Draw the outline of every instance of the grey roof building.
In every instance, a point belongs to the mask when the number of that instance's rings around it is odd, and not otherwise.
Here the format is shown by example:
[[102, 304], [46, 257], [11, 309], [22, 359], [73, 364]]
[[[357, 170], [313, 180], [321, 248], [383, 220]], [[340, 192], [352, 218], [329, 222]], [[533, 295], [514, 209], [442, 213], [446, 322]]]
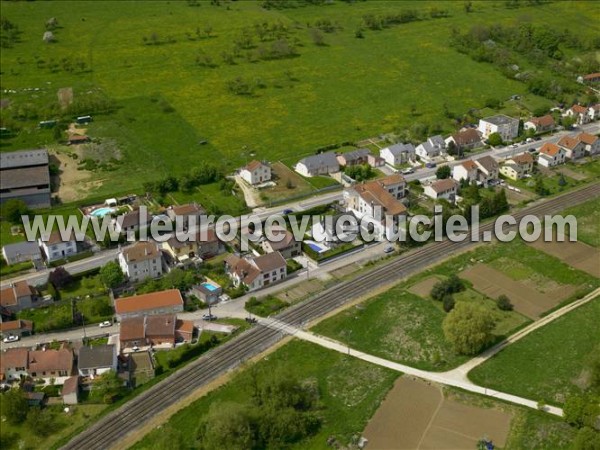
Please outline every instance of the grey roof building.
[[117, 359], [116, 346], [112, 344], [111, 345], [85, 346], [80, 348], [78, 358], [78, 370], [80, 375], [93, 377], [117, 368]]
[[339, 163], [334, 152], [326, 152], [301, 159], [296, 165], [295, 170], [299, 173], [305, 176], [325, 175], [339, 171]]
[[38, 208], [49, 207], [51, 202], [50, 187], [49, 161], [47, 149], [38, 149], [36, 150], [25, 150], [13, 152], [0, 153], [0, 204], [10, 199], [21, 199], [29, 206], [33, 208]]
[[41, 253], [40, 248], [37, 242], [29, 242], [21, 242], [4, 245], [2, 248], [2, 254], [5, 260], [9, 265], [16, 264], [21, 262], [37, 260], [41, 259]]

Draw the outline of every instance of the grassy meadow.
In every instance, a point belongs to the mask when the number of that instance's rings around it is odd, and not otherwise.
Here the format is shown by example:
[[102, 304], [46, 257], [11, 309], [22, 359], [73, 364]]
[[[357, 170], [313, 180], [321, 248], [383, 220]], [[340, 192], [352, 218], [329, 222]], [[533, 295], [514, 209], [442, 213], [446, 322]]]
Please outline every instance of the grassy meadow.
[[[282, 161], [290, 165], [324, 145], [359, 139], [398, 129], [410, 129], [416, 122], [451, 132], [453, 124], [443, 115], [443, 105], [458, 113], [481, 107], [489, 96], [505, 99], [514, 94], [526, 94], [524, 85], [506, 78], [490, 64], [478, 63], [448, 46], [451, 27], [468, 27], [477, 22], [510, 24], [522, 19], [554, 26], [577, 22], [582, 30], [598, 28], [587, 2], [555, 3], [534, 8], [506, 9], [503, 2], [474, 2], [474, 13], [465, 14], [462, 2], [400, 2], [368, 1], [265, 11], [258, 2], [221, 2], [221, 7], [202, 2], [196, 8], [185, 2], [85, 2], [4, 2], [1, 14], [20, 28], [19, 42], [2, 51], [2, 88], [12, 90], [1, 95], [12, 102], [8, 109], [23, 108], [28, 119], [15, 125], [22, 129], [15, 137], [2, 139], [2, 151], [42, 145], [53, 140], [51, 131], [33, 129], [39, 120], [53, 118], [26, 112], [55, 103], [58, 88], [73, 87], [75, 102], [99, 91], [116, 103], [115, 112], [96, 116], [88, 131], [92, 137], [117, 139], [124, 157], [115, 170], [98, 172], [94, 178], [103, 182], [93, 192], [100, 195], [140, 188], [143, 182], [158, 177], [181, 174], [202, 161], [216, 162], [231, 171], [250, 156]], [[285, 24], [287, 39], [295, 45], [298, 54], [280, 59], [247, 59], [245, 50], [229, 64], [224, 57], [244, 28], [263, 22]], [[364, 15], [396, 13], [408, 8], [416, 9], [428, 19], [375, 31], [365, 30], [363, 40], [354, 36]], [[323, 45], [314, 44], [309, 27], [326, 18], [337, 28], [331, 33], [323, 33]], [[228, 83], [239, 77], [258, 86], [251, 95], [236, 95], [228, 90]], [[46, 20], [55, 16], [60, 26], [54, 31], [56, 42], [48, 44], [41, 40]], [[61, 62], [66, 58], [84, 61], [84, 70], [66, 70]], [[434, 6], [449, 10], [448, 18], [430, 19], [426, 12]], [[531, 109], [551, 102], [529, 94], [522, 100]], [[254, 38], [253, 48], [263, 45]]]

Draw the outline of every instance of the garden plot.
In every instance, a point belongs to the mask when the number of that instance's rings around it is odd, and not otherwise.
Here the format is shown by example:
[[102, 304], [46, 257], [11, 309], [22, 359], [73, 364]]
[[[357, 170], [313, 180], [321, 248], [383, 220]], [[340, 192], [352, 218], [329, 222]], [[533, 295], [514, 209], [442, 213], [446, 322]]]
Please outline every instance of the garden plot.
[[571, 266], [594, 276], [600, 278], [600, 249], [593, 247], [582, 242], [569, 242], [571, 241], [559, 242], [555, 241], [549, 242], [545, 242], [540, 239], [535, 242], [530, 244], [531, 246], [563, 261]]

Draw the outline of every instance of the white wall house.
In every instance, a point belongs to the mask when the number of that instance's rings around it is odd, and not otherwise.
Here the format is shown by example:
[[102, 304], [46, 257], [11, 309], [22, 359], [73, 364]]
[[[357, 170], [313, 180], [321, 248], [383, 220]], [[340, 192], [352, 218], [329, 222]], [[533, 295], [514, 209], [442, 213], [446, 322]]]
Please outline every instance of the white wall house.
[[295, 169], [297, 172], [306, 177], [309, 177], [321, 175], [327, 175], [331, 173], [339, 172], [340, 168], [335, 152], [327, 152], [310, 156], [302, 159], [296, 164]]
[[286, 262], [280, 252], [277, 251], [256, 257], [248, 257], [242, 258], [235, 255], [231, 255], [225, 260], [226, 269], [235, 286], [242, 284], [247, 287], [248, 291], [253, 291], [280, 281], [287, 277], [287, 267]]
[[600, 137], [596, 136], [586, 133], [580, 133], [577, 137], [584, 145], [584, 149], [588, 154], [593, 155], [600, 153]]
[[84, 346], [80, 348], [78, 358], [78, 369], [79, 375], [94, 378], [112, 370], [117, 371], [117, 356], [116, 345], [110, 344], [111, 345]]
[[424, 194], [433, 199], [438, 200], [440, 199], [453, 200], [457, 193], [459, 185], [457, 181], [453, 179], [441, 179], [443, 180], [438, 180], [429, 185], [425, 186], [424, 190]]
[[163, 273], [162, 266], [162, 255], [157, 245], [151, 242], [138, 242], [124, 249], [119, 254], [119, 264], [124, 274], [133, 282], [139, 282], [148, 278], [157, 278]]
[[50, 234], [46, 240], [40, 238], [38, 242], [44, 253], [48, 262], [51, 262], [65, 258], [78, 253], [76, 237], [73, 234], [68, 240], [63, 240], [59, 232], [55, 231]]
[[585, 144], [580, 140], [577, 137], [565, 136], [558, 141], [557, 145], [565, 150], [565, 156], [567, 159], [574, 160], [582, 158], [585, 154]]
[[260, 184], [271, 180], [271, 169], [270, 165], [260, 161], [254, 160], [241, 169], [239, 173], [242, 179], [252, 185]]
[[430, 137], [424, 142], [418, 145], [415, 150], [417, 156], [419, 156], [423, 160], [428, 161], [444, 153], [446, 148], [446, 143], [442, 137], [443, 136], [435, 135], [437, 136]]
[[589, 111], [587, 107], [580, 105], [573, 105], [572, 107], [566, 110], [564, 116], [574, 118], [577, 124], [581, 125], [589, 123], [591, 119]]
[[509, 117], [505, 115], [501, 114], [485, 118], [479, 121], [478, 129], [481, 133], [484, 139], [488, 139], [491, 134], [498, 133], [505, 142], [512, 140], [518, 136], [519, 123], [519, 119]]
[[384, 159], [387, 164], [394, 166], [406, 163], [415, 160], [415, 147], [411, 144], [398, 143], [382, 149], [380, 151], [380, 157]]
[[452, 175], [453, 179], [459, 182], [462, 180], [466, 180], [470, 183], [477, 180], [478, 167], [473, 160], [467, 160], [453, 167]]
[[538, 164], [545, 167], [553, 167], [565, 163], [566, 159], [566, 153], [564, 149], [560, 147], [555, 144], [549, 143], [545, 143], [540, 149], [538, 157]]

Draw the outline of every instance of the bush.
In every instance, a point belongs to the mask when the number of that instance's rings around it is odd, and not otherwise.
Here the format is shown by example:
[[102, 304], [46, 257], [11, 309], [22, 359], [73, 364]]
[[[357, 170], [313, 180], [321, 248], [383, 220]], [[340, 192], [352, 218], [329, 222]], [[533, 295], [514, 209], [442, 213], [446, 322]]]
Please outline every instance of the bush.
[[452, 275], [447, 279], [439, 282], [434, 285], [430, 293], [430, 295], [434, 300], [439, 301], [443, 301], [446, 295], [460, 292], [465, 289], [463, 281], [456, 275]]
[[454, 297], [450, 294], [446, 294], [443, 298], [443, 307], [444, 311], [448, 313], [454, 309], [455, 303]]
[[494, 317], [490, 311], [478, 304], [465, 302], [460, 302], [455, 307], [445, 318], [443, 322], [443, 331], [446, 338], [452, 345], [457, 354], [474, 355], [480, 352], [493, 338], [492, 332], [495, 325]]
[[498, 297], [497, 301], [497, 305], [500, 310], [505, 311], [512, 311], [513, 309], [513, 305], [510, 300], [506, 295], [502, 295]]

